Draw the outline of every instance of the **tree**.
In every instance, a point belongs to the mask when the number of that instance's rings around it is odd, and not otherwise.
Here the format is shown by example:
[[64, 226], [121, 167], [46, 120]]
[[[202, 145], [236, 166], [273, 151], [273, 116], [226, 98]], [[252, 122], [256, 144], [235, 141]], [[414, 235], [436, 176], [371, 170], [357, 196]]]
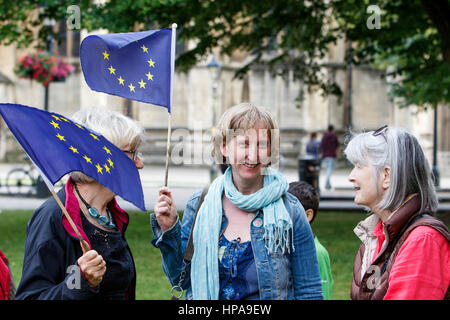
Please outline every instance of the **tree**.
[[407, 106], [412, 104], [425, 107], [449, 103], [450, 99], [448, 88], [450, 88], [450, 20], [450, 2], [446, 0], [426, 1], [381, 1], [379, 5], [381, 12], [379, 29], [370, 29], [361, 22], [364, 16], [363, 10], [355, 11], [352, 7], [352, 2], [336, 1], [335, 13], [340, 26], [350, 40], [356, 44], [355, 53], [355, 63], [370, 63], [382, 68], [393, 67], [393, 70], [385, 75], [394, 77], [391, 83], [392, 95], [401, 98], [399, 101], [401, 106]]
[[[340, 87], [326, 75], [327, 65], [323, 62], [330, 47], [342, 38], [352, 44], [351, 63], [356, 64], [370, 64], [380, 68], [394, 67], [386, 75], [393, 77], [391, 94], [400, 99], [401, 105], [415, 104], [426, 107], [449, 103], [450, 73], [450, 5], [448, 0], [383, 0], [377, 1], [379, 24], [372, 29], [369, 21], [376, 13], [369, 10], [370, 0], [339, 0], [317, 1], [282, 0], [229, 0], [225, 1], [187, 0], [111, 0], [97, 6], [91, 1], [84, 0], [79, 2], [82, 15], [81, 26], [90, 30], [105, 28], [113, 32], [128, 32], [170, 26], [174, 21], [179, 25], [179, 40], [196, 39], [196, 46], [177, 57], [177, 68], [185, 72], [214, 48], [219, 47], [222, 53], [229, 55], [238, 50], [249, 52], [251, 59], [235, 74], [242, 77], [255, 64], [268, 64], [274, 72], [284, 73], [289, 67], [293, 69], [295, 79], [301, 80], [311, 89], [319, 88], [325, 94], [341, 95]], [[32, 42], [27, 24], [40, 30], [38, 43], [43, 44], [50, 29], [39, 26], [45, 17], [52, 17], [57, 20], [66, 18], [66, 9], [74, 1], [27, 1], [16, 4], [7, 1], [0, 8], [0, 43], [12, 42], [22, 45]], [[28, 22], [30, 10], [35, 9], [38, 3], [45, 3], [35, 21]]]

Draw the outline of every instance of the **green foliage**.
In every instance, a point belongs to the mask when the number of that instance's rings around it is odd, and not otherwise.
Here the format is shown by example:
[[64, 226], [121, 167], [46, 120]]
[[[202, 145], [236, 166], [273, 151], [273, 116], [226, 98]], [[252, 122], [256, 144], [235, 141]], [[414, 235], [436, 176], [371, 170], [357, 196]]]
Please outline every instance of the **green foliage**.
[[330, 48], [339, 38], [353, 42], [352, 62], [356, 64], [370, 64], [383, 68], [390, 66], [388, 76], [392, 81], [391, 94], [399, 99], [401, 105], [414, 104], [427, 107], [450, 102], [449, 92], [450, 34], [448, 19], [450, 15], [450, 5], [448, 0], [423, 1], [380, 0], [375, 3], [381, 9], [380, 28], [369, 28], [367, 23], [373, 13], [368, 12], [371, 0], [340, 0], [318, 1], [283, 0], [229, 0], [225, 1], [189, 0], [110, 0], [98, 5], [91, 0], [73, 1], [69, 0], [21, 1], [20, 3], [0, 0], [0, 43], [5, 44], [15, 43], [21, 47], [33, 43], [32, 27], [38, 29], [38, 40], [34, 45], [42, 47], [51, 29], [40, 25], [45, 18], [53, 18], [57, 21], [66, 18], [68, 5], [79, 4], [81, 11], [81, 27], [90, 31], [101, 28], [116, 32], [127, 32], [168, 27], [174, 22], [178, 23], [180, 41], [195, 40], [195, 46], [179, 55], [176, 65], [179, 71], [187, 71], [214, 48], [219, 48], [222, 54], [230, 55], [238, 51], [250, 52], [250, 57], [236, 73], [236, 77], [243, 77], [251, 67], [261, 64], [267, 64], [274, 74], [285, 74], [288, 69], [293, 69], [294, 79], [302, 81], [310, 90], [319, 89], [325, 94], [341, 95], [341, 89], [327, 74], [327, 65], [323, 62]]
[[31, 20], [30, 11], [33, 8], [32, 1], [24, 1], [19, 5], [14, 1], [0, 0], [0, 42], [5, 45], [15, 44], [19, 46], [19, 47], [31, 44], [34, 40], [31, 28], [36, 22]]
[[[369, 63], [379, 67], [392, 69], [387, 74], [391, 87], [391, 95], [398, 98], [399, 106], [417, 105], [425, 107], [450, 103], [449, 87], [450, 79], [450, 60], [446, 59], [446, 48], [445, 43], [449, 41], [449, 34], [441, 32], [436, 26], [437, 17], [435, 12], [429, 12], [420, 0], [406, 1], [398, 1], [386, 0], [377, 2], [381, 12], [379, 29], [369, 29], [366, 25], [366, 20], [369, 15], [364, 12], [371, 2], [367, 0], [357, 0], [353, 1], [337, 1], [334, 10], [339, 22], [339, 26], [355, 44], [353, 61], [358, 64]], [[447, 23], [450, 12], [449, 1], [435, 1], [440, 8]]]

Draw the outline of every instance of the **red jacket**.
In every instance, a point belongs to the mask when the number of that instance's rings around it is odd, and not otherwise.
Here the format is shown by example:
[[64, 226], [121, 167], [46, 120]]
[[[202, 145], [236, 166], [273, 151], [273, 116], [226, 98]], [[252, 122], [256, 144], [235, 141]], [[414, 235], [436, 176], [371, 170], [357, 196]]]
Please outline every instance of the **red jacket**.
[[355, 258], [354, 271], [351, 289], [351, 296], [352, 300], [413, 299], [450, 299], [450, 293], [449, 287], [450, 277], [449, 259], [450, 253], [450, 234], [446, 225], [426, 212], [420, 212], [421, 200], [418, 194], [410, 198], [384, 223], [374, 214], [358, 224], [355, 233], [363, 242]]
[[322, 138], [321, 143], [322, 158], [330, 157], [335, 158], [337, 157], [337, 149], [339, 145], [338, 139], [337, 135], [333, 132], [326, 132]]
[[[427, 226], [418, 226], [409, 235], [404, 242], [397, 256], [391, 270], [389, 278], [389, 287], [383, 300], [441, 300], [445, 297], [446, 291], [450, 282], [450, 244], [447, 240], [439, 231]], [[380, 221], [373, 233], [378, 239], [378, 243], [373, 257], [373, 261], [377, 257], [385, 240], [385, 236], [383, 232], [382, 222]]]
[[5, 256], [1, 250], [0, 251], [0, 300], [9, 300], [10, 298], [11, 273], [8, 266], [9, 264], [8, 260]]

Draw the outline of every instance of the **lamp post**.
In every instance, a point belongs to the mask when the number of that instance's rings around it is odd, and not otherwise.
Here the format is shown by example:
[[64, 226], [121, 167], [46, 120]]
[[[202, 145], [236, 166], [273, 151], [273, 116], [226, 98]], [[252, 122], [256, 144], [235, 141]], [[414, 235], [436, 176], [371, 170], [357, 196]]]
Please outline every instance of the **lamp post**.
[[[214, 54], [208, 64], [207, 63], [207, 68], [210, 74], [212, 82], [212, 98], [213, 102], [212, 109], [212, 122], [211, 135], [213, 134], [216, 127], [216, 121], [218, 93], [219, 80], [221, 75], [222, 68], [222, 64], [218, 60]], [[218, 169], [217, 165], [213, 159], [210, 170], [210, 181], [213, 181], [217, 175]]]
[[[49, 111], [49, 89], [50, 81], [45, 87], [44, 108], [45, 111]], [[50, 30], [48, 37], [47, 35], [46, 48], [47, 52], [52, 53], [53, 45], [53, 35], [52, 37], [51, 32]], [[53, 19], [45, 18], [43, 23], [45, 28], [51, 30], [55, 24], [55, 20]]]
[[349, 39], [347, 42], [346, 54], [347, 64], [347, 74], [346, 72], [347, 80], [347, 119], [345, 119], [346, 123], [347, 130], [349, 133], [352, 129], [353, 124], [352, 113], [353, 112], [352, 107], [352, 57], [353, 59], [352, 43]]
[[433, 162], [432, 171], [433, 175], [434, 183], [436, 187], [439, 187], [440, 183], [440, 174], [437, 165], [437, 147], [438, 149], [437, 140], [437, 135], [438, 117], [437, 112], [438, 106], [434, 106], [434, 120], [433, 141]]

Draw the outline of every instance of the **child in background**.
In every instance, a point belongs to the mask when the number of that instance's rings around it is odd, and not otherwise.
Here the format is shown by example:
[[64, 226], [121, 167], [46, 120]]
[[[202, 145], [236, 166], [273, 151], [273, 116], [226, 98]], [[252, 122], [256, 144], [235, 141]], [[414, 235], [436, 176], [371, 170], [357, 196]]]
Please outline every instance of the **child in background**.
[[[289, 191], [292, 195], [296, 196], [303, 206], [310, 224], [312, 223], [316, 216], [319, 205], [319, 195], [316, 189], [309, 184], [303, 181], [298, 181], [289, 183]], [[332, 291], [333, 281], [331, 271], [329, 254], [323, 245], [318, 240], [317, 236], [315, 236], [315, 242], [317, 258], [318, 259], [320, 275], [322, 280], [322, 287], [324, 300], [330, 300]]]

